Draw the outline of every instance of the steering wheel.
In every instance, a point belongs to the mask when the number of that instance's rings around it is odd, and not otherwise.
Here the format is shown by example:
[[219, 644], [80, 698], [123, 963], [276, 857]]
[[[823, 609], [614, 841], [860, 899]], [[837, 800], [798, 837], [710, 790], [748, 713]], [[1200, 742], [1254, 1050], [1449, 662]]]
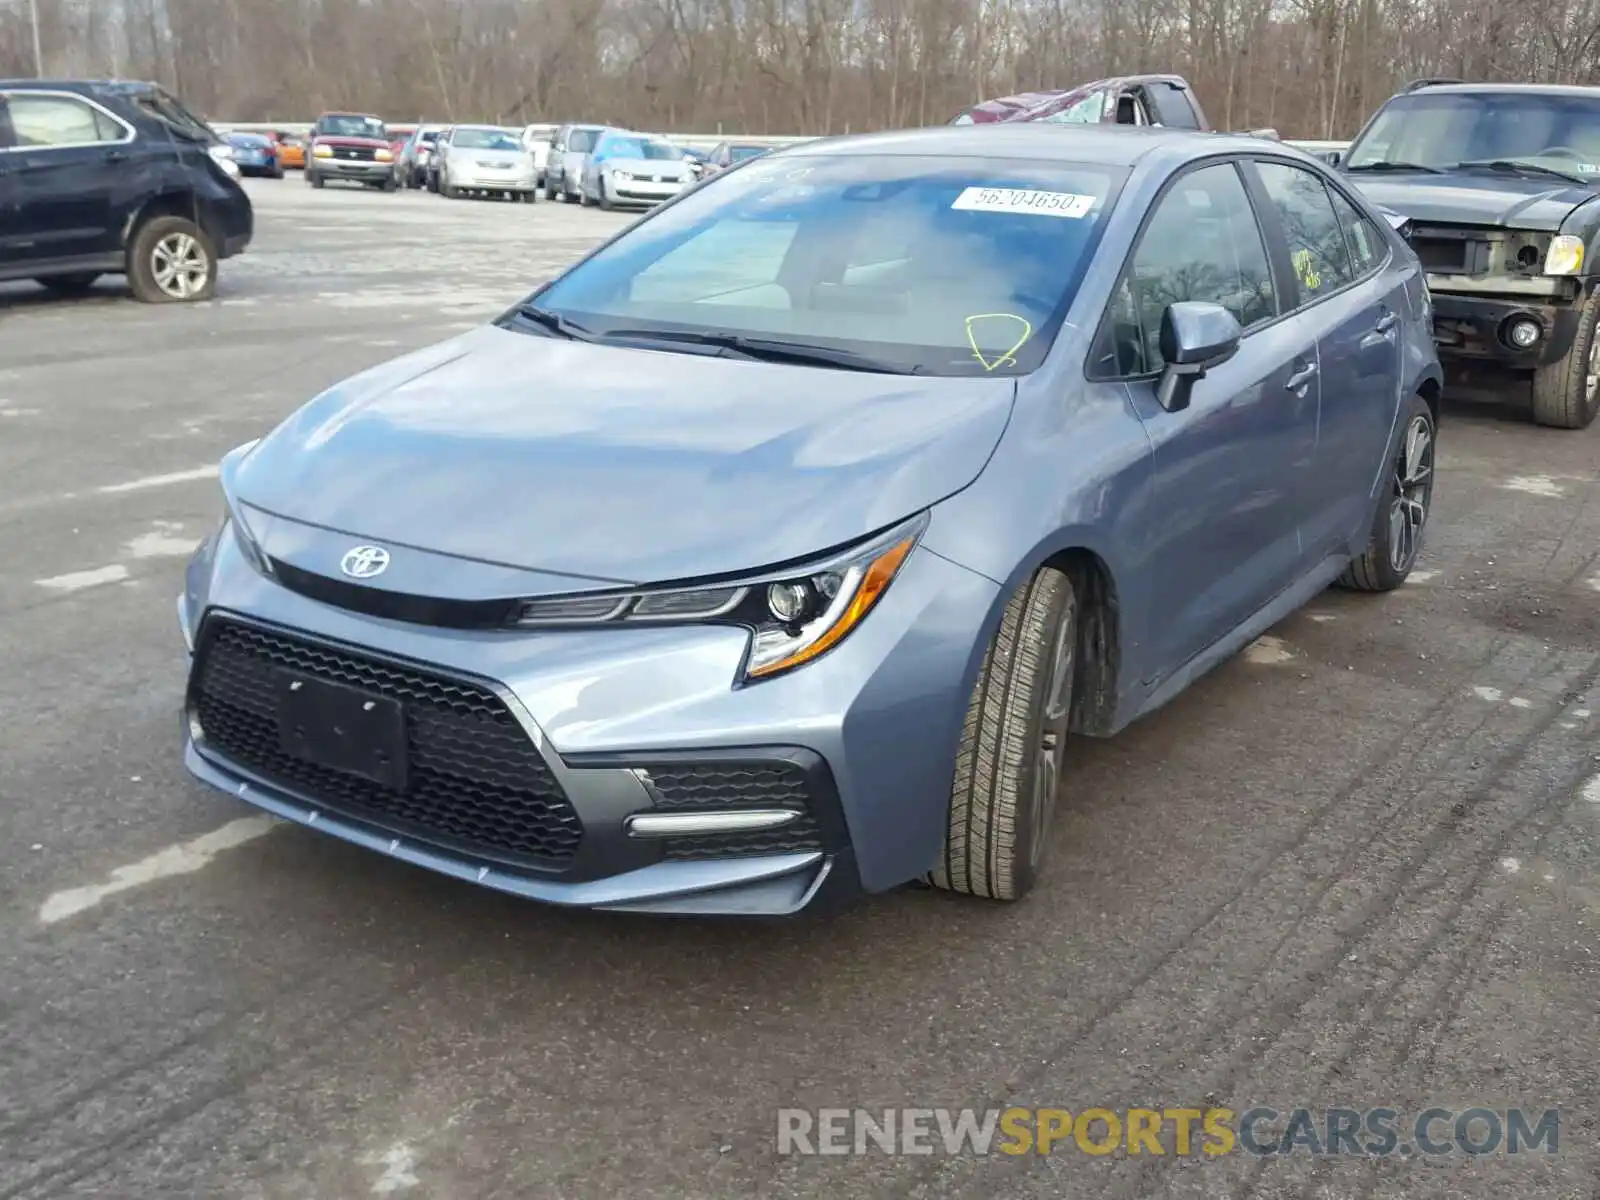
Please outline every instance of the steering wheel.
[[1564, 146], [1552, 146], [1539, 151], [1535, 157], [1557, 157], [1570, 159], [1586, 165], [1591, 163], [1597, 156], [1588, 154], [1572, 147]]

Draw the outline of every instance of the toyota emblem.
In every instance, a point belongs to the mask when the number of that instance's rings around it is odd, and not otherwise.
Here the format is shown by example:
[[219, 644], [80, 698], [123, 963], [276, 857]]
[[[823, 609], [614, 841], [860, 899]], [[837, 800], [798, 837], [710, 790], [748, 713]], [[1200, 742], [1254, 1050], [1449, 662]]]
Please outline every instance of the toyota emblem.
[[391, 561], [390, 553], [384, 548], [373, 545], [362, 545], [353, 548], [346, 552], [340, 563], [341, 571], [347, 576], [358, 579], [369, 579], [384, 573]]

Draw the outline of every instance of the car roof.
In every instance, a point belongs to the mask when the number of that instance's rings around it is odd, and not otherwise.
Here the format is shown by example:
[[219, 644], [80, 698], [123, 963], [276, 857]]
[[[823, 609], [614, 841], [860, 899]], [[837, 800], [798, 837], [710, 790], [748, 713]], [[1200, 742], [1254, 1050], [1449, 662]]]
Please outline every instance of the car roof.
[[514, 127], [489, 124], [465, 123], [449, 127], [455, 130], [488, 130], [507, 133], [520, 134], [522, 127]]
[[1409, 92], [1400, 93], [1405, 95], [1470, 94], [1568, 96], [1578, 98], [1600, 98], [1600, 87], [1576, 85], [1517, 83], [1438, 83], [1421, 85]]
[[847, 155], [918, 155], [1069, 162], [1127, 168], [1157, 150], [1175, 151], [1178, 157], [1197, 157], [1229, 150], [1239, 152], [1295, 153], [1282, 142], [1262, 138], [1151, 127], [1020, 123], [999, 123], [983, 125], [948, 126], [822, 139], [775, 149], [776, 154], [799, 156], [814, 154]]

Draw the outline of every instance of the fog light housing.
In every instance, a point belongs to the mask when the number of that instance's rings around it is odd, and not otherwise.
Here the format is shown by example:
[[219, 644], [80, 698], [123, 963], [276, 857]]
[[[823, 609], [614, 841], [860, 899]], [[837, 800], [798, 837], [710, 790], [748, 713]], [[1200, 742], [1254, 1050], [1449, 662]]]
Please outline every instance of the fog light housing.
[[1525, 317], [1518, 317], [1510, 320], [1507, 324], [1505, 335], [1509, 344], [1516, 349], [1525, 350], [1532, 348], [1540, 341], [1543, 331], [1539, 323], [1535, 320]]

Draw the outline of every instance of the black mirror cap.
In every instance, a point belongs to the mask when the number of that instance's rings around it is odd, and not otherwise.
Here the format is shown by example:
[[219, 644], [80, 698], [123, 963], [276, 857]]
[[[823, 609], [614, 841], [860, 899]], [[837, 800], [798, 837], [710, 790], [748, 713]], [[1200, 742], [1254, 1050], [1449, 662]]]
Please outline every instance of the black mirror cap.
[[1163, 359], [1168, 365], [1201, 370], [1226, 362], [1236, 353], [1242, 333], [1241, 327], [1232, 313], [1218, 304], [1194, 301], [1172, 303], [1163, 312], [1160, 334], [1160, 343]]

